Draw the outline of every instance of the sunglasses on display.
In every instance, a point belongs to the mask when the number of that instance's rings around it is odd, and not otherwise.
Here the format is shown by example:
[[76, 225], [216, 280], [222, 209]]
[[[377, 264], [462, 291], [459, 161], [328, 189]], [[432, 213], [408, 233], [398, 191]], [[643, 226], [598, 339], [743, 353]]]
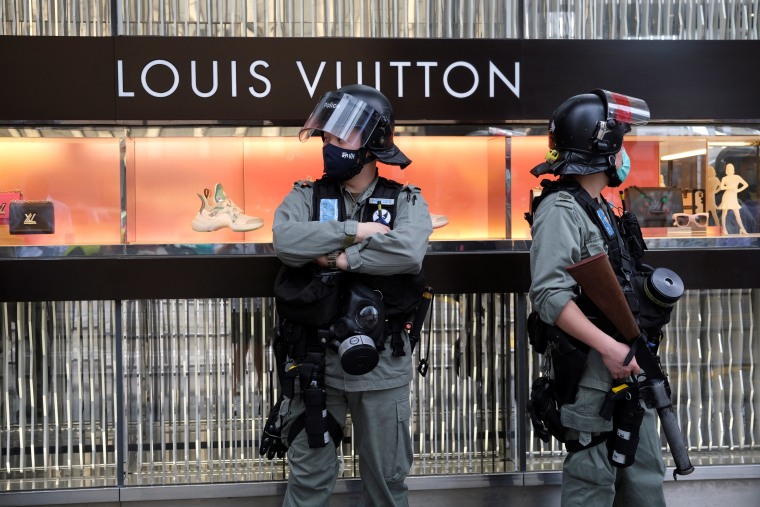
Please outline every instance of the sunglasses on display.
[[698, 213], [694, 214], [680, 213], [674, 213], [673, 216], [674, 221], [673, 225], [677, 227], [688, 227], [691, 223], [699, 227], [707, 227], [709, 217], [708, 213]]

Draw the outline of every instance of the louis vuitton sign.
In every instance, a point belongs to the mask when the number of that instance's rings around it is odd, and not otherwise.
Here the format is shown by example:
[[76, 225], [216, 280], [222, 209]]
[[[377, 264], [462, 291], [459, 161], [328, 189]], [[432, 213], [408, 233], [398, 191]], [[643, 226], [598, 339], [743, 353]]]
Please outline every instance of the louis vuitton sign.
[[248, 123], [300, 124], [323, 92], [360, 81], [380, 89], [393, 102], [399, 122], [500, 122], [545, 120], [566, 96], [603, 87], [647, 100], [654, 120], [755, 120], [760, 118], [760, 102], [754, 98], [760, 86], [760, 78], [753, 74], [737, 79], [726, 79], [755, 56], [759, 43], [751, 41], [614, 41], [407, 39], [131, 37], [1, 37], [0, 122], [92, 121], [120, 123], [182, 121]]

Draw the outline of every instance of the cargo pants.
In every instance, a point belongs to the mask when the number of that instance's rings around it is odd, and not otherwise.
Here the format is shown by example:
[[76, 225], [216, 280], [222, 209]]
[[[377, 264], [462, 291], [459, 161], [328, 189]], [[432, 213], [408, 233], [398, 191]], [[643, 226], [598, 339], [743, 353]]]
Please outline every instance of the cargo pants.
[[[561, 507], [621, 507], [630, 506], [665, 507], [663, 484], [665, 470], [660, 441], [656, 426], [657, 415], [655, 409], [646, 409], [639, 433], [640, 441], [636, 452], [634, 464], [626, 468], [613, 467], [608, 460], [606, 442], [568, 455], [563, 466]], [[598, 415], [607, 393], [612, 388], [612, 380], [598, 353], [591, 349], [574, 404], [562, 406], [561, 417], [564, 426], [568, 428], [566, 435], [567, 440], [578, 440], [585, 445], [594, 435], [612, 430], [612, 421], [608, 421]]]
[[[359, 465], [365, 506], [408, 506], [406, 479], [412, 465], [413, 453], [410, 430], [411, 407], [408, 384], [399, 387], [383, 390], [356, 392], [347, 392], [327, 387], [327, 410], [342, 427], [348, 410], [353, 421], [352, 435], [359, 460]], [[287, 455], [290, 473], [283, 505], [287, 507], [327, 507], [339, 472], [339, 464], [335, 444], [331, 441], [323, 448], [309, 448], [306, 431], [301, 431], [291, 443], [286, 440], [290, 426], [306, 409], [299, 394], [283, 409], [287, 411], [283, 419], [283, 435], [289, 447]]]

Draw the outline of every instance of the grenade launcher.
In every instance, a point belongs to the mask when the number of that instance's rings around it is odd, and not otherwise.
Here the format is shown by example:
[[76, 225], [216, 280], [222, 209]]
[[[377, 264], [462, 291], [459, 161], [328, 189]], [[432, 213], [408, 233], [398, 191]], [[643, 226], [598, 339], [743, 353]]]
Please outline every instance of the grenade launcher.
[[687, 475], [693, 472], [694, 468], [690, 462], [684, 440], [670, 398], [671, 392], [666, 373], [662, 371], [658, 358], [648, 347], [646, 335], [640, 329], [628, 304], [624, 293], [616, 277], [606, 254], [600, 253], [566, 268], [568, 273], [572, 276], [591, 300], [631, 345], [632, 352], [638, 364], [645, 372], [646, 380], [641, 384], [642, 392], [649, 406], [656, 408], [666, 439], [675, 463], [674, 478], [678, 475]]

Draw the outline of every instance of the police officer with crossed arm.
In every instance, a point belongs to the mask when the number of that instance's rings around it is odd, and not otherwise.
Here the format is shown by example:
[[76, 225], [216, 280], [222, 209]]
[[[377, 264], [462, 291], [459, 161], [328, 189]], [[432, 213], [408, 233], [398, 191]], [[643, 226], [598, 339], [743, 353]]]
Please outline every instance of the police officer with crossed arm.
[[[281, 376], [284, 396], [269, 418], [260, 451], [271, 456], [286, 449], [290, 471], [284, 506], [327, 506], [340, 468], [336, 452], [350, 411], [366, 506], [408, 506], [405, 481], [412, 464], [410, 385], [413, 376], [412, 353], [406, 326], [420, 302], [425, 283], [421, 270], [432, 228], [428, 206], [419, 189], [380, 177], [377, 162], [406, 168], [411, 162], [394, 143], [394, 113], [388, 99], [373, 87], [351, 84], [323, 96], [303, 127], [299, 138], [321, 137], [325, 175], [315, 182], [298, 181], [276, 210], [273, 226], [273, 248], [285, 267], [277, 282], [280, 340], [284, 348]], [[292, 291], [302, 295], [307, 292], [308, 304], [289, 304], [286, 284], [294, 280], [297, 272], [309, 289]], [[313, 307], [317, 308], [315, 316], [302, 309]]]

